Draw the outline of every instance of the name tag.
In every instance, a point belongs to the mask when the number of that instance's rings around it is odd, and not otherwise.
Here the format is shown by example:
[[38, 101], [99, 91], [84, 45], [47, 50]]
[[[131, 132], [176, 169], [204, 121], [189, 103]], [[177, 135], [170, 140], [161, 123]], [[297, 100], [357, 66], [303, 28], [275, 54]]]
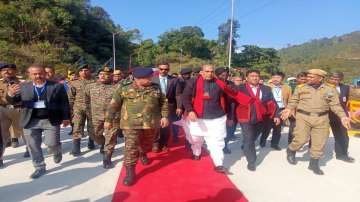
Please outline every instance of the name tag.
[[45, 103], [45, 101], [43, 100], [39, 100], [41, 101], [34, 102], [33, 108], [38, 109], [42, 109], [46, 108]]

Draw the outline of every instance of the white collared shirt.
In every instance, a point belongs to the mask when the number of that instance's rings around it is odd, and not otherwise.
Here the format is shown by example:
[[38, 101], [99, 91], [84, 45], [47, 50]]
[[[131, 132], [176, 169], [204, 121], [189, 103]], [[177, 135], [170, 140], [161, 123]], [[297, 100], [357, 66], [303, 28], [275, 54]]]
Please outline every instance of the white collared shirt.
[[167, 76], [164, 77], [160, 75], [159, 74], [160, 86], [162, 93], [166, 95], [167, 85], [168, 87], [167, 80]]
[[280, 85], [278, 86], [274, 86], [272, 90], [273, 95], [275, 100], [276, 100], [277, 104], [279, 107], [280, 108], [285, 108], [285, 107], [282, 96], [282, 86]]
[[[254, 95], [256, 96], [257, 90], [259, 87], [260, 89], [260, 85], [256, 86], [254, 86], [250, 84], [250, 86], [252, 90]], [[259, 94], [260, 94], [259, 97], [259, 99], [262, 99], [262, 95], [261, 88]]]

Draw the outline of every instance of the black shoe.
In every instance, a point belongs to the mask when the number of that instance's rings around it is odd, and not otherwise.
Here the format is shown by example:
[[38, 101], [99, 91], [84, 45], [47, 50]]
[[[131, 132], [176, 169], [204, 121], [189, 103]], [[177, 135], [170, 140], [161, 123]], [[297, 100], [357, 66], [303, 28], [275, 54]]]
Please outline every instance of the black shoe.
[[95, 145], [93, 140], [89, 137], [88, 142], [88, 146], [87, 146], [89, 150], [94, 150], [95, 149]]
[[281, 151], [281, 148], [277, 145], [272, 145], [271, 147], [272, 149], [277, 151]]
[[192, 160], [199, 161], [201, 158], [200, 154], [199, 156], [193, 155], [192, 155]]
[[30, 178], [35, 179], [36, 179], [42, 176], [46, 173], [46, 169], [44, 168], [40, 169], [38, 169], [33, 172], [30, 176]]
[[227, 169], [223, 166], [217, 166], [213, 169], [217, 172], [220, 173], [226, 173], [227, 171]]
[[18, 138], [11, 138], [11, 147], [16, 148], [20, 145], [19, 144]]
[[287, 151], [287, 160], [290, 164], [295, 165], [297, 164], [296, 157], [296, 151], [293, 151], [288, 148]]
[[23, 155], [24, 158], [29, 158], [30, 157], [30, 153], [29, 152], [27, 148]]
[[354, 163], [355, 161], [355, 159], [349, 156], [336, 156], [336, 159], [339, 160], [349, 163]]
[[57, 164], [61, 162], [62, 160], [62, 153], [58, 153], [60, 154], [55, 154], [53, 157], [53, 161]]
[[3, 160], [0, 160], [0, 169], [4, 167], [4, 165]]
[[231, 154], [231, 150], [227, 147], [226, 146], [223, 150], [224, 154]]
[[320, 175], [324, 175], [324, 172], [320, 169], [319, 164], [319, 159], [310, 159], [310, 163], [309, 164], [308, 169], [312, 170], [315, 174]]
[[241, 145], [241, 149], [244, 150], [244, 145]]
[[252, 171], [256, 171], [256, 165], [252, 163], [248, 163], [247, 168], [248, 170]]
[[104, 154], [104, 144], [102, 144], [99, 151], [100, 151], [101, 154]]
[[123, 185], [128, 186], [130, 186], [134, 184], [135, 180], [135, 165], [131, 165], [133, 166], [126, 166], [126, 175], [123, 181]]
[[140, 160], [143, 165], [149, 165], [150, 164], [150, 160], [149, 159], [146, 155], [147, 154], [144, 154], [140, 155]]
[[79, 156], [81, 155], [80, 146], [80, 139], [76, 139], [74, 140], [73, 141], [73, 147], [71, 153], [73, 156]]
[[266, 146], [266, 142], [260, 142], [260, 147], [263, 148]]
[[103, 168], [105, 169], [109, 169], [114, 167], [113, 162], [112, 164], [111, 158], [112, 154], [104, 154], [103, 157]]

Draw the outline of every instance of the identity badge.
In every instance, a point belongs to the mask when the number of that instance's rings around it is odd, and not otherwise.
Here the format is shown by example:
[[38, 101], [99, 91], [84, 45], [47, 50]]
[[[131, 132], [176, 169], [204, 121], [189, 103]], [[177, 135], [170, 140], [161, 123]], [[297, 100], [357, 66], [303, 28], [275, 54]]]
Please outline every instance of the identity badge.
[[46, 108], [45, 103], [45, 101], [44, 100], [40, 100], [36, 102], [34, 102], [33, 108], [38, 109], [42, 109]]

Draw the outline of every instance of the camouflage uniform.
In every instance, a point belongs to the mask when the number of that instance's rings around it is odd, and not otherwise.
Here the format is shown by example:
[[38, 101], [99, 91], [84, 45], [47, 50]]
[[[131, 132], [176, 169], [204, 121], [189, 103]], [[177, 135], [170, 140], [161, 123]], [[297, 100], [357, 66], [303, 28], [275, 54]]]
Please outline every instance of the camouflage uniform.
[[113, 92], [113, 86], [110, 84], [105, 84], [97, 82], [86, 85], [85, 90], [85, 95], [86, 111], [90, 112], [91, 122], [94, 136], [94, 140], [100, 145], [102, 145], [105, 143], [104, 132], [108, 134], [108, 131], [104, 131], [104, 127], [105, 115], [107, 108], [111, 100]]
[[71, 114], [73, 125], [73, 140], [80, 139], [84, 136], [84, 133], [85, 121], [87, 121], [87, 128], [88, 134], [91, 139], [94, 139], [93, 129], [92, 128], [91, 121], [90, 112], [86, 110], [86, 105], [89, 104], [85, 102], [85, 86], [89, 84], [94, 83], [95, 81], [91, 79], [92, 80], [76, 80], [69, 83], [70, 89], [69, 87], [68, 94], [70, 107], [72, 114]]
[[[151, 148], [160, 125], [160, 118], [167, 118], [168, 114], [168, 106], [166, 97], [162, 95], [161, 91], [158, 85], [154, 84], [148, 87], [139, 88], [130, 80], [125, 80], [119, 88], [118, 87], [114, 93], [112, 102], [116, 102], [119, 107], [120, 105], [121, 114], [120, 127], [123, 131], [125, 139], [125, 150], [124, 159], [125, 166], [132, 166], [136, 164], [140, 152], [145, 153], [151, 150]], [[106, 122], [112, 122], [114, 119], [109, 110], [106, 117]]]

